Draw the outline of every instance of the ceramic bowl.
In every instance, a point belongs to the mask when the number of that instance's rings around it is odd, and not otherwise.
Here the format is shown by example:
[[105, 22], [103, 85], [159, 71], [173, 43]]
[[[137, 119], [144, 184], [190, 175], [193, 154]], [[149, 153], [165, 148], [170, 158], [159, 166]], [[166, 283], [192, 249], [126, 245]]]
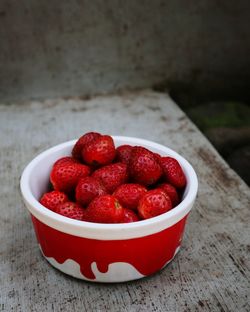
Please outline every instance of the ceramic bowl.
[[138, 145], [143, 146], [163, 156], [171, 156], [178, 160], [186, 176], [187, 183], [181, 203], [170, 211], [156, 217], [138, 222], [123, 224], [103, 224], [80, 221], [68, 218], [53, 212], [39, 203], [40, 196], [48, 190], [49, 176], [53, 163], [61, 157], [70, 155], [76, 140], [64, 143], [51, 148], [41, 153], [30, 162], [23, 172], [20, 184], [24, 202], [31, 215], [38, 243], [44, 257], [55, 267], [63, 272], [80, 279], [97, 282], [120, 282], [138, 279], [152, 274], [164, 268], [174, 257], [180, 248], [187, 218], [196, 198], [198, 186], [197, 176], [191, 165], [179, 154], [167, 147], [150, 141], [131, 137], [113, 136], [116, 147], [123, 144]]

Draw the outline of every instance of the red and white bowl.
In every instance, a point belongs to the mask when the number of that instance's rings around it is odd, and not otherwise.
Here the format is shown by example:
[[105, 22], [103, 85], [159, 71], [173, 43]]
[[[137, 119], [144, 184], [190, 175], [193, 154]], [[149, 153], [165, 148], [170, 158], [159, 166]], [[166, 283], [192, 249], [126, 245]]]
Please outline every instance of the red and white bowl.
[[49, 183], [49, 176], [53, 163], [61, 157], [69, 155], [76, 141], [70, 141], [56, 146], [45, 151], [32, 160], [25, 169], [21, 178], [21, 191], [26, 207], [30, 211], [39, 246], [45, 258], [55, 267], [65, 273], [81, 279], [97, 282], [120, 282], [138, 279], [153, 274], [167, 265], [174, 257], [180, 248], [187, 217], [194, 203], [197, 194], [198, 184], [196, 173], [190, 164], [176, 152], [162, 145], [142, 139], [118, 136], [113, 136], [116, 146], [126, 144], [143, 146], [163, 156], [170, 155], [179, 161], [187, 178], [187, 183], [182, 202], [172, 210], [157, 217], [137, 222], [125, 224], [102, 224], [79, 221], [62, 216], [46, 208], [39, 203], [40, 196], [47, 191]]

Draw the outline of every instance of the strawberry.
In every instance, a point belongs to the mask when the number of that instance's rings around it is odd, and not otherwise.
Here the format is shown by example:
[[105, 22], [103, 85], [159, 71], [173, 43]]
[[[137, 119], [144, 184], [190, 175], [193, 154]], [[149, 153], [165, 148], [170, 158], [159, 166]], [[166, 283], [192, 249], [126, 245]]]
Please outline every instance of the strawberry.
[[111, 164], [98, 169], [92, 174], [92, 177], [99, 179], [100, 179], [108, 193], [113, 193], [117, 187], [124, 183], [128, 180], [127, 165], [123, 163], [114, 163], [116, 164]]
[[85, 209], [84, 209], [79, 205], [76, 203], [68, 201], [57, 206], [55, 212], [66, 217], [78, 220], [85, 220]]
[[154, 189], [156, 190], [151, 190], [146, 193], [141, 199], [139, 202], [138, 209], [139, 215], [142, 219], [146, 219], [154, 217], [162, 214], [170, 210], [172, 207], [171, 199], [170, 198], [166, 193], [159, 189]]
[[162, 157], [161, 160], [161, 164], [166, 180], [167, 181], [175, 187], [178, 188], [184, 188], [186, 185], [186, 178], [184, 173], [180, 165], [177, 160], [171, 157]]
[[80, 163], [76, 161], [63, 161], [59, 162], [56, 162], [52, 168], [52, 170], [50, 174], [50, 180], [55, 190], [58, 190], [66, 193], [69, 194], [73, 192], [79, 180], [84, 177], [89, 175], [90, 171], [89, 167]]
[[124, 209], [124, 216], [121, 221], [121, 223], [127, 223], [139, 221], [139, 218], [136, 213], [132, 210], [125, 208]]
[[82, 150], [82, 158], [87, 164], [92, 165], [98, 166], [110, 164], [113, 160], [115, 158], [116, 152], [114, 142], [111, 136], [105, 135], [101, 135], [92, 141], [86, 144], [85, 145]]
[[118, 200], [123, 207], [129, 209], [136, 210], [140, 199], [147, 191], [147, 189], [143, 186], [139, 184], [130, 183], [128, 184], [123, 184], [118, 187], [113, 194]]
[[157, 189], [159, 188], [161, 189], [170, 197], [172, 204], [173, 207], [177, 206], [179, 203], [179, 196], [176, 189], [175, 188], [175, 187], [170, 184], [166, 183], [163, 183], [159, 185], [158, 184]]
[[96, 197], [89, 205], [86, 210], [86, 220], [90, 222], [103, 223], [119, 223], [123, 220], [124, 216], [124, 208], [123, 208], [115, 197], [111, 195], [103, 195]]
[[60, 204], [64, 203], [64, 202], [68, 201], [68, 199], [67, 195], [59, 191], [52, 191], [44, 194], [43, 195], [40, 200], [40, 203], [47, 208], [53, 211], [55, 211], [56, 207]]
[[88, 143], [92, 141], [100, 136], [101, 136], [101, 134], [94, 132], [88, 132], [80, 137], [76, 143], [73, 148], [72, 153], [73, 158], [80, 160], [82, 159], [82, 150], [84, 146]]
[[81, 178], [79, 181], [76, 187], [75, 197], [77, 202], [84, 206], [86, 205], [87, 206], [96, 196], [107, 194], [107, 192], [104, 187], [100, 180], [93, 177], [87, 176], [89, 177]]
[[67, 157], [63, 157], [57, 160], [54, 164], [54, 166], [58, 166], [68, 163], [78, 163], [78, 161], [73, 158], [69, 156], [65, 156]]
[[129, 163], [132, 150], [133, 147], [129, 145], [123, 145], [119, 146], [116, 150], [116, 158], [117, 162], [121, 162], [124, 163], [128, 165]]
[[156, 159], [159, 164], [161, 164], [161, 157], [158, 153], [154, 153], [154, 158]]
[[155, 183], [158, 181], [162, 174], [162, 170], [160, 165], [152, 152], [145, 148], [136, 146], [137, 147], [133, 147], [129, 164], [129, 172], [132, 179], [138, 183], [145, 185], [150, 185]]

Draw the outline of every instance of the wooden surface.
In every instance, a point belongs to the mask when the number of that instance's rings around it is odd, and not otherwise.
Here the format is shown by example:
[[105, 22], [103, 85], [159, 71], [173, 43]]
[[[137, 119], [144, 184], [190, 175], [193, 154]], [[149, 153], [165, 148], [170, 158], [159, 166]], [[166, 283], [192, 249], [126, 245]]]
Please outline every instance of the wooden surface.
[[[0, 206], [0, 311], [129, 311], [249, 311], [249, 255], [250, 243], [248, 230], [250, 201], [249, 189], [244, 183], [227, 165], [204, 137], [177, 106], [167, 95], [155, 93], [146, 90], [141, 92], [95, 98], [88, 100], [79, 99], [49, 100], [42, 102], [31, 102], [8, 106], [0, 105], [0, 175], [1, 179]], [[182, 249], [173, 262], [160, 272], [151, 277], [136, 281], [120, 284], [97, 284], [81, 281], [67, 276], [50, 266], [39, 252], [29, 215], [22, 202], [19, 189], [19, 179], [24, 166], [38, 153], [51, 146], [77, 137], [90, 130], [119, 135], [135, 136], [155, 141], [166, 145], [178, 151], [193, 164], [199, 179], [199, 194], [195, 205], [188, 220]]]

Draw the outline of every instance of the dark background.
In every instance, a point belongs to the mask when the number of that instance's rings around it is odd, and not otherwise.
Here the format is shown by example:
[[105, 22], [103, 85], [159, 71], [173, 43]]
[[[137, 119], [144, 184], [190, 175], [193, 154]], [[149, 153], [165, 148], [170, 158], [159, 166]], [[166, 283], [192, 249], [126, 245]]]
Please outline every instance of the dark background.
[[113, 92], [119, 89], [153, 87], [160, 90], [165, 88], [184, 93], [193, 93], [203, 96], [231, 96], [249, 99], [250, 63], [250, 6], [248, 0], [228, 1], [217, 0], [183, 1], [176, 0], [156, 1], [113, 1], [43, 0], [1, 0], [0, 6], [0, 97], [2, 101], [64, 96], [89, 95], [104, 92]]

